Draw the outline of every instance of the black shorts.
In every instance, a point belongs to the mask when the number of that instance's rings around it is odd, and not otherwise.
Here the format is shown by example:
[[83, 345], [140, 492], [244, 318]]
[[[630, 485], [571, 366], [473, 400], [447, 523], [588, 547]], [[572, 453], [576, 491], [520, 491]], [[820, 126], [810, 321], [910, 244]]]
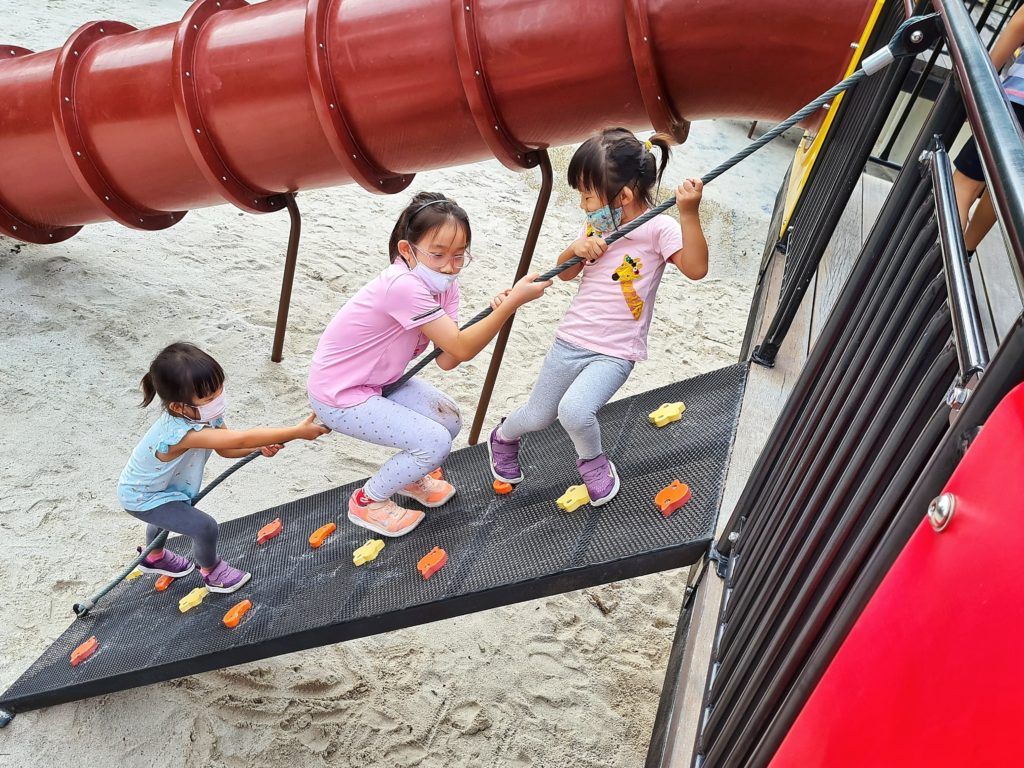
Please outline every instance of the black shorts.
[[[966, 143], [954, 161], [955, 168], [966, 176], [975, 181], [981, 182], [985, 180], [981, 162], [973, 135]], [[1024, 105], [1014, 102], [1010, 102], [1019, 125], [1024, 124]]]

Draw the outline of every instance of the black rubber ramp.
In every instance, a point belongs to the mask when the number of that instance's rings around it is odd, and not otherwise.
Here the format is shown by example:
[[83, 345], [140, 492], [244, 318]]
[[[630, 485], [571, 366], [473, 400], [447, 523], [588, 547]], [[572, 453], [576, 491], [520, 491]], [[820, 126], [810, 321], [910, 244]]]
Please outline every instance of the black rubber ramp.
[[[344, 512], [352, 484], [224, 523], [221, 527], [220, 552], [230, 562], [253, 571], [253, 580], [234, 595], [210, 595], [197, 607], [181, 615], [177, 601], [201, 583], [197, 571], [158, 594], [150, 576], [121, 584], [86, 617], [78, 620], [0, 697], [1, 708], [15, 713], [554, 594], [691, 564], [706, 550], [713, 533], [746, 378], [746, 365], [736, 365], [610, 404], [600, 414], [604, 441], [622, 478], [622, 488], [613, 502], [596, 509], [588, 505], [568, 514], [554, 504], [570, 485], [580, 484], [572, 443], [559, 425], [525, 438], [522, 457], [526, 479], [510, 496], [495, 496], [484, 445], [456, 451], [445, 464], [445, 473], [460, 491], [450, 503], [429, 513], [417, 530], [401, 539], [389, 539], [376, 561], [356, 568], [351, 552], [374, 535], [347, 522]], [[666, 520], [654, 506], [653, 496], [675, 478], [691, 486], [692, 500]], [[662, 403], [682, 400], [687, 410], [680, 421], [658, 430], [646, 418]], [[416, 569], [417, 561], [436, 545], [448, 551], [449, 562], [427, 582]], [[247, 597], [254, 605], [236, 629], [226, 629], [221, 621], [228, 608]], [[71, 651], [94, 635], [100, 650], [75, 668], [69, 664]], [[284, 522], [282, 535], [259, 547], [255, 542], [257, 531], [277, 516]], [[308, 546], [308, 535], [330, 520], [339, 528], [317, 551]], [[176, 537], [167, 546], [187, 555], [190, 542]], [[242, 473], [231, 482], [245, 482]]]

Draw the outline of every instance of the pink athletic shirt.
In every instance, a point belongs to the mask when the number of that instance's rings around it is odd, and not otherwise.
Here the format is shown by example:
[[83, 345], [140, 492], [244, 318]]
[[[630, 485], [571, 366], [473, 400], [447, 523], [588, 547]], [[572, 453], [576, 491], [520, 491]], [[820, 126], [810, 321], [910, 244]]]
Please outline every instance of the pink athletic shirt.
[[648, 356], [647, 337], [652, 318], [656, 293], [666, 265], [671, 256], [683, 247], [679, 222], [663, 213], [611, 245], [602, 257], [582, 269], [580, 287], [568, 311], [557, 330], [556, 337], [581, 348], [631, 361], [645, 361]]
[[323, 332], [313, 357], [307, 385], [310, 396], [325, 404], [341, 408], [353, 406], [382, 393], [382, 388], [397, 380], [410, 362], [428, 346], [428, 339], [418, 330], [420, 326], [446, 315], [458, 322], [459, 289], [457, 280], [440, 296], [432, 295], [425, 284], [399, 259], [361, 289], [345, 304]]

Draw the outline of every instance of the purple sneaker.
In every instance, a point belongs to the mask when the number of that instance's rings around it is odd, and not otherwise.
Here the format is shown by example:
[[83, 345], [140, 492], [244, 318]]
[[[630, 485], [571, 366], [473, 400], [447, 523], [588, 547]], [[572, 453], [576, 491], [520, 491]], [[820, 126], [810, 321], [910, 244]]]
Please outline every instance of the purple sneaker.
[[231, 593], [236, 591], [251, 579], [251, 573], [242, 571], [231, 566], [221, 558], [210, 573], [202, 577], [208, 591], [218, 593]]
[[[154, 561], [145, 559], [137, 566], [138, 570], [144, 573], [158, 574], [174, 578], [180, 578], [192, 572], [195, 567], [193, 563], [185, 557], [177, 554], [165, 548], [161, 557]], [[137, 550], [140, 554], [143, 548], [137, 546]]]
[[495, 479], [515, 485], [524, 479], [518, 458], [520, 447], [520, 440], [509, 441], [501, 438], [498, 433], [500, 426], [503, 420], [492, 431], [488, 440], [488, 449], [492, 473]]
[[601, 454], [596, 457], [588, 460], [578, 460], [577, 465], [590, 497], [590, 504], [594, 507], [600, 506], [610, 501], [618, 492], [620, 485], [620, 481], [614, 466], [607, 458], [605, 454]]

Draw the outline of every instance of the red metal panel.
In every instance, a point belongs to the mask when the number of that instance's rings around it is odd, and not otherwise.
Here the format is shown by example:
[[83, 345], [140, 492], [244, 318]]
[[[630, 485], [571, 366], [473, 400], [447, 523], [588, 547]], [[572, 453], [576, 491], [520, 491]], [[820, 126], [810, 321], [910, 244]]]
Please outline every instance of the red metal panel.
[[[700, 0], [466, 0], [460, 5], [451, 0], [272, 0], [248, 5], [238, 0], [196, 0], [182, 22], [134, 32], [114, 22], [83, 26], [77, 38], [92, 43], [70, 64], [55, 51], [0, 57], [0, 224], [7, 234], [29, 240], [71, 235], [74, 226], [109, 218], [145, 228], [164, 227], [183, 210], [229, 200], [252, 211], [276, 210], [280, 193], [357, 181], [370, 190], [394, 192], [405, 188], [416, 171], [474, 161], [495, 153], [510, 167], [530, 166], [536, 149], [578, 141], [605, 125], [685, 129], [685, 120], [716, 116], [782, 119], [842, 76], [874, 0]], [[75, 99], [51, 118], [56, 87], [72, 87]], [[61, 151], [60, 143], [74, 142], [83, 157]], [[32, 224], [32, 237], [12, 230], [17, 223]]]
[[970, 767], [1021, 765], [1024, 738], [1020, 722], [1024, 709], [1024, 582], [1020, 570], [1024, 543], [1024, 384], [1011, 392], [993, 413], [944, 489], [955, 497], [955, 511], [946, 528], [939, 533], [924, 519], [859, 619], [788, 734], [771, 764], [777, 768], [889, 766]]

